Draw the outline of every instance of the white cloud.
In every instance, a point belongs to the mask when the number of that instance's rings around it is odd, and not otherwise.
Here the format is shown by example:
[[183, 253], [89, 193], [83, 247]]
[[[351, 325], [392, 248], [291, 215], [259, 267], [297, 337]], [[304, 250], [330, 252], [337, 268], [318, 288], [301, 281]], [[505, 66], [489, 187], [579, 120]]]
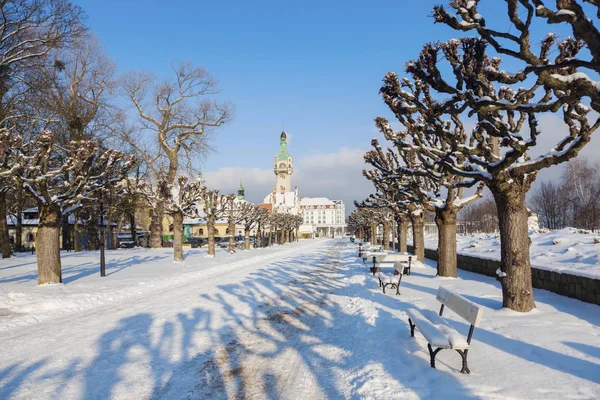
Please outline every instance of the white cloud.
[[367, 149], [357, 149], [341, 148], [338, 152], [313, 155], [299, 159], [297, 172], [293, 176], [293, 180], [299, 187], [301, 196], [312, 197], [322, 196], [337, 200], [343, 200], [346, 206], [347, 213], [353, 209], [353, 200], [362, 200], [373, 191], [373, 186], [367, 179], [362, 176], [362, 170], [366, 167], [363, 157]]
[[[292, 176], [292, 185], [299, 187], [299, 193], [301, 197], [326, 197], [337, 200], [343, 200], [347, 209], [347, 213], [353, 209], [353, 200], [363, 200], [373, 189], [373, 185], [362, 176], [362, 171], [365, 167], [363, 156], [367, 149], [351, 149], [343, 147], [337, 152], [317, 154], [298, 158], [294, 160], [294, 172]], [[239, 184], [239, 179], [242, 178], [248, 200], [257, 203], [262, 202], [264, 197], [270, 193], [275, 184], [275, 175], [272, 169], [233, 167], [227, 167], [203, 173], [207, 186], [220, 189], [222, 193], [235, 193]]]
[[275, 180], [275, 176], [273, 170], [268, 170], [257, 168], [229, 167], [225, 167], [214, 171], [203, 172], [204, 178], [208, 187], [218, 189], [223, 193], [236, 193], [241, 179], [243, 180], [243, 185], [246, 190], [246, 195], [249, 201], [257, 203], [262, 202], [264, 196], [270, 192]]

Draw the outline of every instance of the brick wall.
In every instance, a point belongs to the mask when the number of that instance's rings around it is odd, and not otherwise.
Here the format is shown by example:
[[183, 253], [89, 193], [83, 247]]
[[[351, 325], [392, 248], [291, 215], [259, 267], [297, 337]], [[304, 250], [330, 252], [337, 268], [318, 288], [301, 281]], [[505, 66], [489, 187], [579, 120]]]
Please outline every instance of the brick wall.
[[[562, 295], [578, 299], [587, 302], [600, 305], [600, 279], [596, 279], [558, 272], [545, 270], [536, 268], [532, 268], [532, 282], [534, 288], [543, 289]], [[484, 259], [472, 256], [464, 255], [457, 255], [458, 268], [464, 270], [492, 277], [497, 277], [495, 272], [500, 266], [500, 261]], [[437, 261], [438, 257], [437, 251], [425, 248], [425, 258]], [[409, 245], [408, 250], [412, 253], [413, 247]]]

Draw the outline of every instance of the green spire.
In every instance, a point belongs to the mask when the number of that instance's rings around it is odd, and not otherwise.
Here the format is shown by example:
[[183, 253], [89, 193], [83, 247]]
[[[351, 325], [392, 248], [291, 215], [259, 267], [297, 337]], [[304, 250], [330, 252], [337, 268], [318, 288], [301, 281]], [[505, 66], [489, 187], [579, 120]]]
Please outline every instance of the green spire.
[[237, 195], [238, 200], [244, 200], [245, 198], [245, 190], [242, 184], [242, 180], [240, 177], [240, 184], [238, 188], [238, 197]]
[[287, 136], [285, 132], [282, 132], [280, 138], [280, 150], [277, 156], [278, 160], [287, 160], [288, 156], [289, 158], [290, 156], [287, 151]]

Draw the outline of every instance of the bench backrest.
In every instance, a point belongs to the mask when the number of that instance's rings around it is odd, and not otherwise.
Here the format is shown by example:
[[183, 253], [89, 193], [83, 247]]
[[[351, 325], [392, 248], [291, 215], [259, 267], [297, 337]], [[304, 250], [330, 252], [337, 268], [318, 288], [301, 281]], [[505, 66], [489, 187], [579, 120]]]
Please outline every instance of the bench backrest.
[[403, 275], [404, 273], [405, 265], [402, 263], [397, 261], [392, 265], [394, 265], [394, 269], [399, 272], [400, 275]]
[[475, 327], [479, 326], [482, 313], [482, 309], [478, 305], [458, 294], [453, 292], [446, 288], [440, 286], [437, 292], [437, 300], [469, 322]]

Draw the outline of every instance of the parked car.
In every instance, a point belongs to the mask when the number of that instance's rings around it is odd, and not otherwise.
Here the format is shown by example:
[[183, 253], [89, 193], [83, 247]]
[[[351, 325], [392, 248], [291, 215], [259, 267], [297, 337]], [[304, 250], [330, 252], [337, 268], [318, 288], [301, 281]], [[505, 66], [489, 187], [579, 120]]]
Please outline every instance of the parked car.
[[189, 237], [186, 242], [190, 244], [192, 248], [197, 248], [201, 247], [206, 243], [205, 239], [204, 239], [197, 237]]

